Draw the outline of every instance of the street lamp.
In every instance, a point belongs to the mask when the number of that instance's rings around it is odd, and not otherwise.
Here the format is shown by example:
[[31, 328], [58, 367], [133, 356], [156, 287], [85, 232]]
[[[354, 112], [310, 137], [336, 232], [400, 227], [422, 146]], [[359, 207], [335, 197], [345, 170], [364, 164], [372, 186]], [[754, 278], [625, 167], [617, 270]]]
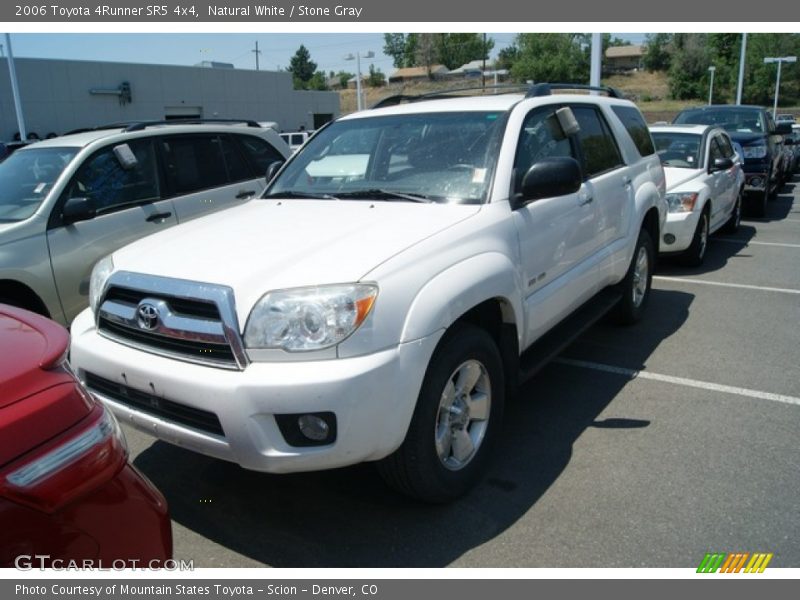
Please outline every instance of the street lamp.
[[776, 119], [777, 114], [780, 80], [782, 63], [794, 63], [798, 60], [796, 56], [787, 56], [785, 57], [765, 57], [763, 60], [764, 64], [778, 63], [774, 103], [773, 114], [773, 119]]
[[713, 91], [714, 77], [716, 67], [712, 65], [707, 68], [710, 73], [710, 85], [709, 90], [708, 105], [712, 104]]
[[[345, 56], [343, 60], [351, 60], [355, 59], [357, 62], [356, 86], [357, 92], [357, 110], [359, 111], [363, 109], [363, 105], [366, 102], [362, 102], [362, 86], [360, 62], [361, 55], [356, 51], [355, 56], [351, 53]], [[363, 58], [372, 58], [375, 56], [373, 51], [369, 51], [364, 54]]]

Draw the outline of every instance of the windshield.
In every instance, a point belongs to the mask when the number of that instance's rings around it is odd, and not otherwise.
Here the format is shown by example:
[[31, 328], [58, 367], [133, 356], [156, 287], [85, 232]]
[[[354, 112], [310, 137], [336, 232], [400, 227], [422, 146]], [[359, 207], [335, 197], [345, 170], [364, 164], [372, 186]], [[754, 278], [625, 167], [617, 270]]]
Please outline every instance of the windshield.
[[52, 188], [53, 184], [78, 151], [78, 148], [34, 148], [27, 150], [22, 150], [13, 154], [0, 164], [0, 223], [16, 222], [29, 218], [35, 212]]
[[351, 119], [335, 122], [312, 137], [268, 189], [263, 197], [353, 199], [479, 203], [485, 202], [497, 154], [503, 120], [498, 112], [459, 112], [450, 113], [409, 114]]
[[660, 131], [651, 133], [656, 147], [657, 153], [663, 165], [669, 167], [687, 168], [696, 169], [702, 168], [700, 154], [701, 136], [693, 134]]
[[684, 111], [677, 116], [674, 122], [676, 124], [706, 124], [719, 126], [732, 133], [738, 132], [749, 133], [762, 133], [766, 130], [761, 111], [756, 109], [724, 109], [718, 110], [698, 109]]

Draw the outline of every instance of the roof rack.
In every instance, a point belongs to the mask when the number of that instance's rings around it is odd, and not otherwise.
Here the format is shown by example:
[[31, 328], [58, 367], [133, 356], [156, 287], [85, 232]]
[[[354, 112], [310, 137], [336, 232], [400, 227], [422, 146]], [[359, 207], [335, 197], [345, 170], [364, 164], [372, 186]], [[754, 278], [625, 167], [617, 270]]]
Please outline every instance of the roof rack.
[[462, 97], [459, 93], [470, 91], [503, 90], [504, 92], [523, 91], [527, 89], [528, 85], [514, 84], [495, 84], [497, 85], [477, 86], [447, 89], [415, 95], [401, 94], [389, 96], [380, 100], [369, 108], [371, 109], [380, 108], [406, 103], [422, 101], [434, 98], [445, 98]]
[[444, 98], [459, 97], [461, 92], [475, 91], [500, 90], [504, 93], [524, 91], [527, 98], [550, 95], [553, 89], [562, 90], [578, 90], [603, 92], [612, 98], [624, 98], [623, 94], [615, 88], [608, 86], [594, 86], [570, 83], [541, 83], [537, 84], [501, 84], [448, 89], [416, 95], [400, 94], [386, 97], [380, 100], [369, 108], [375, 109], [406, 103], [422, 101], [434, 98]]
[[242, 124], [248, 127], [262, 128], [258, 122], [248, 119], [224, 119], [181, 118], [156, 121], [143, 121], [130, 124], [126, 127], [125, 132], [131, 132], [140, 131], [152, 126], [175, 125], [198, 124]]
[[123, 129], [128, 127], [137, 122], [135, 121], [126, 121], [124, 122], [117, 122], [101, 125], [90, 127], [77, 128], [66, 132], [61, 135], [70, 135], [94, 131], [98, 131], [110, 129]]
[[595, 86], [571, 83], [539, 83], [531, 86], [528, 90], [526, 97], [530, 98], [551, 95], [553, 89], [566, 90], [598, 91], [605, 93], [612, 98], [624, 99], [624, 95], [617, 89], [609, 86]]

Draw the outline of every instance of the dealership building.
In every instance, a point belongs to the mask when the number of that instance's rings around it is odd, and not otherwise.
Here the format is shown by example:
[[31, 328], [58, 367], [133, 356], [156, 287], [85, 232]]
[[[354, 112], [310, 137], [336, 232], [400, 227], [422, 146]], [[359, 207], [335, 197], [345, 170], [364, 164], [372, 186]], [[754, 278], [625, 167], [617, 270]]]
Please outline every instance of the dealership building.
[[[90, 61], [14, 58], [26, 132], [40, 137], [112, 123], [147, 120], [165, 120], [181, 118], [216, 118], [247, 119], [262, 122], [275, 122], [280, 131], [312, 130], [339, 115], [339, 96], [337, 92], [293, 90], [292, 73], [235, 69], [232, 65], [208, 62], [195, 66], [160, 65]], [[11, 140], [19, 131], [7, 58], [0, 60], [0, 140]]]

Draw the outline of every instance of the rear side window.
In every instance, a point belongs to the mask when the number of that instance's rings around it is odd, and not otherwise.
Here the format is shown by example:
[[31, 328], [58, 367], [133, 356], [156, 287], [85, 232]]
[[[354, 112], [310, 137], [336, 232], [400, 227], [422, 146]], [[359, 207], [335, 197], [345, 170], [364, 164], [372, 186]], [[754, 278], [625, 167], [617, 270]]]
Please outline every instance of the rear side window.
[[593, 106], [571, 106], [573, 112], [580, 126], [578, 135], [583, 151], [585, 175], [589, 178], [623, 166], [623, 162], [615, 141], [604, 119]]
[[228, 181], [220, 140], [217, 135], [191, 135], [189, 136], [171, 136], [163, 139], [163, 145], [167, 175], [171, 183], [173, 192], [177, 194], [183, 194], [225, 185]]
[[642, 157], [652, 155], [655, 150], [647, 125], [639, 110], [633, 107], [627, 106], [614, 106], [611, 108], [622, 123], [636, 146], [639, 153]]

